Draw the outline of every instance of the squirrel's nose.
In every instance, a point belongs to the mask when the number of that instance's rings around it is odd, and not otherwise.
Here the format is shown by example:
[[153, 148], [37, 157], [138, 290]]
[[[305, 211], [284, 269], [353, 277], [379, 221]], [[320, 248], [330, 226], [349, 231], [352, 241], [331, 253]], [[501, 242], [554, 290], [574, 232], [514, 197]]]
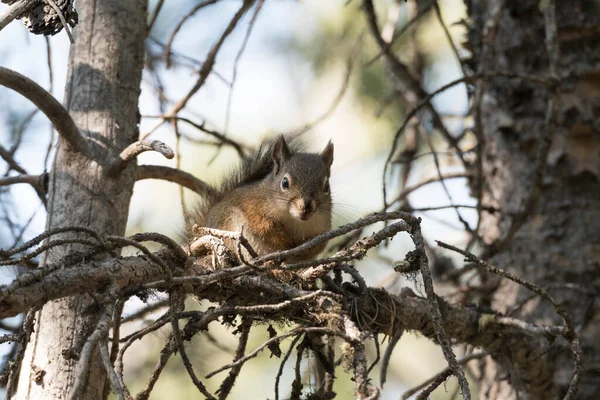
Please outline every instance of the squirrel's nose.
[[304, 212], [307, 214], [312, 212], [315, 209], [316, 205], [316, 201], [310, 198], [306, 197], [299, 202], [299, 208]]

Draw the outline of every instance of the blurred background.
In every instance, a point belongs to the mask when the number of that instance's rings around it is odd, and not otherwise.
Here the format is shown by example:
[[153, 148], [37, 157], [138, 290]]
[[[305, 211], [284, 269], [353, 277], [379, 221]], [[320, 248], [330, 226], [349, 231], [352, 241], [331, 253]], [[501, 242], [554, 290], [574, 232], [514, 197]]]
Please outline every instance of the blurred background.
[[[218, 54], [215, 67], [202, 89], [191, 99], [180, 115], [251, 148], [270, 135], [310, 128], [304, 135], [311, 151], [320, 151], [331, 138], [336, 147], [331, 180], [337, 226], [383, 208], [382, 186], [383, 168], [396, 132], [407, 114], [378, 55], [379, 49], [370, 34], [358, 1], [318, 0], [266, 0], [251, 24], [255, 8], [245, 15]], [[154, 129], [158, 117], [188, 92], [195, 82], [202, 62], [241, 4], [239, 0], [223, 0], [201, 9], [185, 22], [172, 42], [172, 67], [166, 68], [162, 52], [182, 18], [201, 2], [190, 0], [171, 0], [164, 3], [147, 40], [147, 54], [139, 106], [142, 117], [139, 132], [143, 135]], [[397, 36], [392, 48], [430, 92], [463, 75], [455, 54], [429, 1], [380, 0], [375, 3], [383, 38]], [[24, 98], [0, 86], [0, 144], [28, 174], [36, 175], [51, 169], [55, 136], [46, 117]], [[31, 78], [63, 100], [70, 42], [64, 31], [49, 39], [29, 34], [20, 22], [14, 22], [0, 32], [0, 63]], [[152, 151], [140, 155], [138, 163], [176, 166], [214, 184], [240, 159], [232, 147], [218, 146], [212, 137], [188, 124], [179, 123], [179, 142], [170, 123], [164, 123], [150, 135], [178, 149], [177, 160], [167, 160]], [[159, 232], [175, 238], [182, 225], [182, 205], [192, 205], [197, 196], [181, 189], [173, 183], [146, 180], [136, 183], [131, 206], [127, 235], [139, 232]], [[406, 333], [396, 347], [381, 398], [398, 399], [408, 389], [437, 373], [446, 366], [439, 347], [413, 333]], [[29, 184], [0, 187], [0, 249], [26, 241], [44, 230], [46, 212]], [[420, 284], [404, 280], [393, 269], [394, 262], [402, 260], [413, 244], [408, 237], [400, 235], [356, 266], [369, 284], [397, 294], [406, 285], [421, 294]], [[200, 376], [231, 361], [237, 343], [232, 333], [213, 323], [210, 330], [189, 344], [189, 355]], [[281, 361], [264, 352], [244, 368], [230, 398], [274, 398], [274, 378]], [[127, 382], [133, 394], [143, 387], [158, 358], [167, 333], [159, 330], [133, 345], [125, 360]], [[410, 175], [403, 167], [399, 157], [387, 178], [389, 200], [406, 188], [438, 176], [428, 147], [418, 142]], [[426, 238], [464, 246], [468, 240], [453, 208], [416, 213], [424, 219], [422, 225]], [[469, 108], [465, 85], [458, 85], [434, 98], [434, 105], [453, 135], [462, 135], [470, 121], [463, 118]], [[462, 168], [439, 138], [430, 134], [431, 127], [423, 127], [439, 157], [441, 172], [458, 176], [445, 182], [454, 203], [473, 206]], [[197, 390], [186, 374], [179, 357], [173, 357], [158, 382], [152, 398], [198, 398]], [[439, 0], [442, 17], [461, 56], [465, 30], [460, 21], [466, 16], [463, 0]], [[416, 189], [407, 198], [413, 208], [446, 206], [450, 201], [438, 181]], [[352, 398], [354, 385], [349, 376], [339, 376], [335, 389], [339, 398]], [[279, 388], [284, 399], [292, 381], [295, 351], [287, 363]], [[451, 399], [457, 395], [456, 380], [452, 378], [434, 393], [433, 399]], [[146, 315], [144, 320], [125, 324], [123, 335], [133, 332], [159, 316], [161, 311]], [[266, 329], [253, 329], [248, 348], [256, 348], [267, 336]], [[460, 213], [473, 228], [476, 223], [476, 210], [465, 208]], [[4, 269], [0, 271], [0, 284], [13, 280], [17, 270]], [[225, 373], [205, 381], [210, 391], [216, 390]], [[144, 303], [130, 300], [125, 315], [134, 313]], [[370, 362], [377, 356], [372, 340], [368, 342]], [[0, 175], [9, 170], [6, 163], [0, 159]], [[4, 321], [8, 327], [19, 325], [17, 319]], [[8, 344], [1, 346], [4, 359], [9, 350]], [[304, 360], [306, 373], [310, 373], [310, 362]], [[280, 347], [285, 351], [290, 345], [285, 340]], [[150, 0], [150, 13], [158, 1]], [[160, 304], [160, 296], [149, 300]], [[458, 355], [466, 349], [456, 348]]]

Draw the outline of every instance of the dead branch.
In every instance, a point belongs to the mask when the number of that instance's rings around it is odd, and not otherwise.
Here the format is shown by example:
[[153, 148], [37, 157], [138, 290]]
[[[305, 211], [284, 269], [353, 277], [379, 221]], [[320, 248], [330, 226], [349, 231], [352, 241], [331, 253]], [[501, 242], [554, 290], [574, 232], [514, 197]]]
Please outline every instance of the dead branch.
[[354, 379], [356, 386], [356, 393], [357, 399], [365, 400], [378, 398], [379, 390], [377, 387], [370, 384], [368, 376], [368, 370], [364, 346], [365, 335], [357, 326], [352, 319], [348, 318], [348, 316], [344, 316], [343, 321], [346, 340], [353, 348], [353, 359]]
[[37, 0], [19, 0], [9, 6], [9, 7], [0, 17], [0, 31], [4, 28], [15, 19], [19, 18], [27, 11], [36, 4]]
[[[143, 390], [136, 396], [136, 400], [147, 400], [154, 386], [158, 380], [162, 371], [166, 365], [170, 357], [174, 352], [176, 348], [175, 342], [172, 333], [168, 339], [167, 339], [164, 347], [160, 354], [159, 358], [147, 383]], [[120, 379], [122, 380], [122, 375]]]
[[125, 149], [121, 153], [118, 160], [110, 167], [108, 169], [107, 173], [113, 177], [125, 169], [125, 167], [141, 153], [149, 151], [154, 151], [162, 154], [165, 158], [170, 159], [174, 158], [174, 153], [172, 149], [163, 142], [156, 140], [145, 140], [134, 142]]
[[462, 393], [463, 398], [467, 400], [470, 399], [470, 392], [468, 383], [463, 370], [458, 364], [449, 339], [442, 322], [442, 316], [439, 304], [433, 286], [433, 279], [425, 251], [424, 241], [419, 228], [413, 225], [410, 232], [414, 242], [420, 270], [422, 276], [426, 294], [431, 306], [431, 319], [439, 343], [442, 349], [443, 354], [453, 374], [457, 377]]

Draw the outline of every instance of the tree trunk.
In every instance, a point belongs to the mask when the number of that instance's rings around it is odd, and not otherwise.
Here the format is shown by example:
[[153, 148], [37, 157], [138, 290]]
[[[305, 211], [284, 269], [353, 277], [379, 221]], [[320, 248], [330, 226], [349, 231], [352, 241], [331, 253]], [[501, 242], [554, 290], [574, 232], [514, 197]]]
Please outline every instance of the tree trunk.
[[[554, 129], [545, 122], [550, 91], [543, 85], [520, 79], [490, 78], [486, 86], [481, 107], [483, 126], [483, 204], [499, 208], [501, 213], [483, 214], [482, 227], [484, 240], [492, 246], [492, 263], [547, 289], [557, 302], [565, 306], [572, 317], [582, 343], [584, 370], [577, 399], [596, 399], [600, 390], [600, 381], [597, 377], [600, 364], [600, 319], [594, 315], [594, 302], [600, 276], [600, 66], [600, 4], [596, 1], [556, 1], [556, 20], [560, 52], [557, 121]], [[544, 16], [540, 10], [547, 2], [536, 0], [507, 1], [498, 21], [496, 36], [489, 47], [491, 63], [485, 66], [482, 59], [483, 33], [497, 0], [466, 0], [472, 24], [469, 31], [469, 41], [473, 50], [472, 64], [475, 70], [500, 71], [551, 78], [550, 64], [545, 42]], [[549, 399], [564, 395], [572, 374], [573, 364], [567, 342], [548, 343], [546, 354], [514, 355], [528, 358], [538, 374], [534, 382], [521, 379], [519, 372], [508, 368], [511, 360], [496, 358], [482, 369], [483, 379], [480, 397], [486, 399]], [[551, 306], [521, 286], [503, 280], [491, 298], [493, 309], [508, 313], [518, 306], [520, 311], [511, 313], [539, 324], [563, 324]], [[546, 155], [543, 149], [547, 139], [552, 142]], [[538, 172], [544, 173], [539, 185], [535, 184]]]
[[[138, 139], [138, 102], [144, 51], [143, 46], [146, 33], [146, 0], [105, 0], [101, 1], [79, 0], [77, 4], [80, 22], [75, 31], [75, 43], [71, 49], [65, 104], [83, 135], [89, 138], [89, 154], [85, 156], [76, 151], [64, 141], [60, 143], [50, 177], [47, 229], [72, 226], [87, 227], [102, 235], [124, 235], [135, 172], [134, 162], [115, 178], [106, 177], [106, 169], [126, 146]], [[102, 298], [102, 292], [62, 299], [46, 304], [37, 314], [33, 333], [25, 355], [16, 395], [17, 399], [66, 399], [75, 381], [76, 356], [102, 313], [94, 299]], [[79, 399], [100, 399], [103, 395], [106, 374], [95, 347], [89, 367], [86, 383]], [[55, 248], [46, 254], [42, 262], [43, 266], [56, 263], [77, 251], [86, 250], [82, 245], [70, 245]], [[60, 239], [74, 238], [77, 234], [61, 234]]]

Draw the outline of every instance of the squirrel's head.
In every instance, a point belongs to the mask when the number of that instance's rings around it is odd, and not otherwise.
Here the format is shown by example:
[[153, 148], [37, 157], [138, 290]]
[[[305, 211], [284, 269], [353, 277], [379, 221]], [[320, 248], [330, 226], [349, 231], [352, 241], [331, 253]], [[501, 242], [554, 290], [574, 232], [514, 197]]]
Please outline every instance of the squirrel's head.
[[272, 157], [274, 164], [271, 182], [272, 189], [276, 194], [276, 203], [280, 211], [287, 211], [291, 216], [300, 221], [308, 221], [314, 218], [330, 218], [332, 205], [329, 181], [331, 165], [333, 161], [333, 145], [330, 141], [321, 153], [292, 153], [282, 135], [272, 148]]

